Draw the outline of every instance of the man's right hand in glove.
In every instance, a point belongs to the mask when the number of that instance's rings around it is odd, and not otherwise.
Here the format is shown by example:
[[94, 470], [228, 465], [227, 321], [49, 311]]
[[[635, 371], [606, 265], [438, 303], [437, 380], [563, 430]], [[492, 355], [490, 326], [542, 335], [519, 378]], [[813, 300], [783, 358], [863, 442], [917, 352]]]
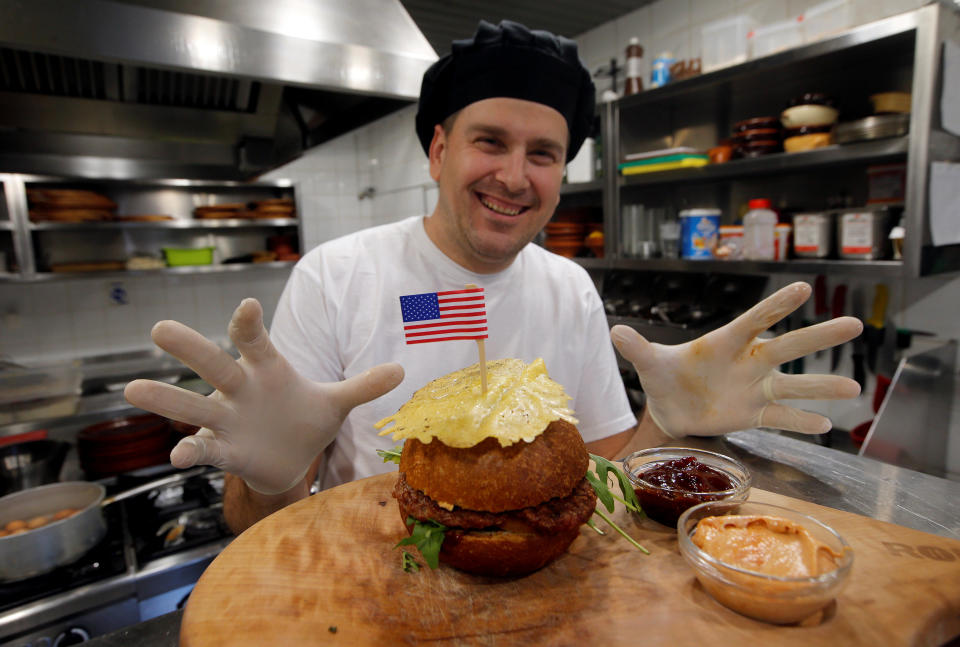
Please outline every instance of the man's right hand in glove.
[[254, 491], [266, 496], [283, 494], [302, 482], [315, 458], [333, 441], [342, 423], [353, 407], [374, 399], [395, 388], [404, 376], [398, 364], [383, 364], [338, 383], [316, 383], [300, 375], [274, 347], [263, 324], [260, 304], [254, 299], [245, 299], [237, 308], [229, 324], [229, 336], [242, 357], [238, 360], [189, 327], [174, 321], [162, 321], [153, 326], [152, 341], [188, 366], [216, 390], [207, 397], [166, 384], [147, 380], [136, 380], [127, 385], [124, 395], [131, 404], [169, 418], [202, 427], [195, 435], [181, 439], [171, 453], [171, 463], [180, 469], [199, 464], [213, 465], [239, 477]]

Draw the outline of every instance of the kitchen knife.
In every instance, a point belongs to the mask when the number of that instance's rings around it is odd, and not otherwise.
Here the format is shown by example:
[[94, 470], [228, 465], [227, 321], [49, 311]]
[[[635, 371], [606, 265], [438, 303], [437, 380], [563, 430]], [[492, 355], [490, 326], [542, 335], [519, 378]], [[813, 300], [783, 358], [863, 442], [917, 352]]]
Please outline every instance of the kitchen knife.
[[[832, 311], [831, 313], [834, 318], [843, 316], [847, 291], [847, 286], [843, 284], [835, 286], [832, 302]], [[831, 350], [831, 372], [835, 372], [839, 364], [843, 348], [843, 344], [834, 346]]]
[[867, 365], [872, 373], [876, 374], [877, 361], [876, 363], [878, 349], [882, 346], [884, 340], [886, 311], [889, 298], [888, 286], [881, 284], [876, 284], [871, 316], [865, 323], [863, 335], [866, 345], [866, 355]]
[[[825, 275], [821, 274], [816, 277], [814, 285], [814, 322], [819, 323], [827, 320], [827, 316], [829, 312], [827, 303], [828, 295]], [[824, 353], [823, 349], [816, 351], [815, 356], [820, 357]]]

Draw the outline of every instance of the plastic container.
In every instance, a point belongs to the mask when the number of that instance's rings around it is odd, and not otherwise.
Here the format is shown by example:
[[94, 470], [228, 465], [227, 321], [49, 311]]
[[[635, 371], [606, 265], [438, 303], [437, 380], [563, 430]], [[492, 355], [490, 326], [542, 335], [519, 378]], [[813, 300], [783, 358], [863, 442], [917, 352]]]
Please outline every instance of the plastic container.
[[889, 210], [882, 208], [862, 208], [842, 211], [838, 222], [839, 230], [838, 234], [840, 257], [847, 259], [872, 260], [886, 258], [888, 254], [889, 241], [888, 237], [890, 217]]
[[853, 22], [853, 10], [851, 0], [829, 0], [808, 9], [804, 14], [802, 23], [804, 34], [804, 41], [808, 43], [837, 34], [849, 28]]
[[826, 213], [799, 213], [793, 216], [794, 236], [793, 248], [795, 256], [803, 258], [828, 258], [832, 252], [834, 232], [830, 215]]
[[724, 67], [744, 62], [748, 59], [749, 49], [748, 34], [758, 26], [756, 20], [747, 15], [741, 15], [708, 23], [701, 29], [701, 39], [702, 71], [706, 73]]
[[780, 21], [767, 25], [758, 27], [748, 34], [750, 58], [758, 58], [801, 45], [804, 41], [801, 16], [796, 18]]
[[651, 69], [651, 88], [661, 87], [667, 84], [671, 81], [671, 75], [670, 68], [675, 63], [675, 59], [670, 52], [662, 52], [654, 59]]
[[[854, 557], [852, 548], [835, 530], [814, 518], [784, 507], [764, 503], [717, 501], [700, 504], [685, 511], [679, 520], [677, 529], [679, 550], [692, 569], [703, 588], [720, 603], [737, 612], [755, 619], [776, 624], [787, 624], [800, 621], [814, 614], [834, 600], [847, 584]], [[836, 568], [815, 576], [802, 577], [776, 576], [746, 569], [740, 566], [727, 563], [699, 548], [691, 539], [701, 519], [729, 514], [750, 516], [777, 517], [802, 526], [816, 540], [823, 543], [836, 555]]]
[[172, 267], [179, 266], [211, 265], [213, 262], [213, 255], [214, 247], [191, 248], [168, 248], [164, 247], [163, 252], [168, 266]]
[[775, 243], [775, 228], [778, 221], [777, 214], [770, 208], [771, 204], [769, 199], [753, 199], [748, 202], [749, 210], [743, 217], [744, 233], [744, 258], [750, 260], [774, 260], [776, 252]]
[[714, 258], [714, 252], [717, 245], [721, 213], [720, 209], [687, 209], [679, 212], [681, 224], [680, 253], [682, 258], [695, 260], [710, 259]]
[[725, 260], [739, 260], [743, 258], [743, 225], [723, 225], [719, 227], [719, 241], [715, 253], [716, 257]]
[[775, 249], [774, 256], [774, 260], [781, 261], [787, 260], [789, 253], [793, 227], [789, 224], [776, 224], [774, 232], [774, 245]]
[[679, 244], [681, 232], [680, 222], [671, 220], [659, 223], [660, 246], [663, 258], [677, 258], [679, 254]]

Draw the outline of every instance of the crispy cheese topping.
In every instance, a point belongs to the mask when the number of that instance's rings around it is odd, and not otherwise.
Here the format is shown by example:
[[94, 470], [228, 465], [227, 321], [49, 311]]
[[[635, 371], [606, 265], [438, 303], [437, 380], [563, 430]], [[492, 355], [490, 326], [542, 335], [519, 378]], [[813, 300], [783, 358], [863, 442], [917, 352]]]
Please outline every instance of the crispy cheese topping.
[[[496, 438], [503, 448], [521, 440], [531, 442], [544, 431], [550, 422], [560, 419], [576, 424], [573, 411], [566, 406], [570, 399], [561, 386], [549, 377], [542, 358], [528, 365], [518, 359], [502, 359], [487, 362], [487, 393], [482, 395], [479, 363], [436, 379], [420, 389], [396, 413], [381, 420], [374, 425], [384, 435], [391, 433], [394, 441], [413, 437], [427, 444], [434, 438], [451, 447], [464, 448], [471, 447], [489, 437]], [[382, 429], [393, 422], [393, 427]]]

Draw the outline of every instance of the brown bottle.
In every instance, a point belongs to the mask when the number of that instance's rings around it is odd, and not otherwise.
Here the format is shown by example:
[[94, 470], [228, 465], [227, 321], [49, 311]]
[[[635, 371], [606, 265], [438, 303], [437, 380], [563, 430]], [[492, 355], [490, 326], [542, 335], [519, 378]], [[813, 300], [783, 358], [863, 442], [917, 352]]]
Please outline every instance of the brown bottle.
[[626, 76], [624, 96], [628, 96], [643, 91], [642, 77], [643, 73], [642, 68], [642, 64], [643, 48], [640, 46], [638, 37], [632, 37], [626, 49]]

